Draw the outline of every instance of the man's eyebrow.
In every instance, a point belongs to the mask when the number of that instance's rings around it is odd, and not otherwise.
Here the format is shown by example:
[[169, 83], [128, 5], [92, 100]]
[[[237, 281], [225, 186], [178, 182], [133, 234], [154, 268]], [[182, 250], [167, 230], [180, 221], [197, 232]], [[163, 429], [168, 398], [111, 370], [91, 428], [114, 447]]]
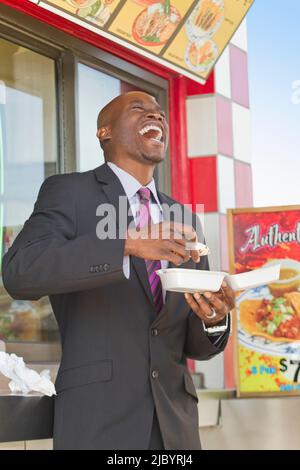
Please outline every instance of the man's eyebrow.
[[[129, 105], [133, 105], [137, 104], [139, 105], [146, 106], [145, 102], [141, 100], [132, 100], [129, 104]], [[157, 106], [157, 110], [160, 112], [165, 114], [165, 112], [163, 108], [158, 104]]]
[[145, 103], [141, 100], [133, 100], [128, 104], [132, 105], [134, 104], [145, 105]]

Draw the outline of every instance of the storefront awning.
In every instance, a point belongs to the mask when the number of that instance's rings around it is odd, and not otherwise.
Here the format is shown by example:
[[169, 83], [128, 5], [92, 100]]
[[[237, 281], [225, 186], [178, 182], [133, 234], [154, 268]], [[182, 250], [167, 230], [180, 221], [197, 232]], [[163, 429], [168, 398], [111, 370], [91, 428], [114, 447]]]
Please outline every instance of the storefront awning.
[[254, 1], [254, 0], [111, 0], [29, 0], [32, 2], [71, 21], [169, 68], [198, 82], [205, 83], [212, 69]]

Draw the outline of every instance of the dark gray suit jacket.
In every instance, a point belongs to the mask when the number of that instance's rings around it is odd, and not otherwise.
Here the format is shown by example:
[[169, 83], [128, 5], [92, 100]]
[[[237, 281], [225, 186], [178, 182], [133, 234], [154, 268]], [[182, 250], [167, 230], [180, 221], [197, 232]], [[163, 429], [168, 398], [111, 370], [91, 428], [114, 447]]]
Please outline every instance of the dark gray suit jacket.
[[[167, 292], [165, 305], [159, 315], [155, 313], [144, 260], [131, 256], [130, 279], [125, 279], [123, 272], [124, 240], [99, 240], [96, 235], [96, 225], [100, 218], [95, 215], [98, 204], [110, 202], [117, 208], [119, 195], [125, 195], [123, 188], [115, 174], [105, 164], [92, 171], [50, 177], [42, 184], [33, 213], [3, 260], [3, 282], [11, 296], [17, 299], [37, 299], [48, 294], [60, 329], [62, 345], [62, 359], [56, 383], [57, 395], [55, 404], [54, 445], [56, 449], [148, 449], [153, 413], [155, 406], [166, 449], [199, 449], [197, 398], [194, 386], [186, 365], [186, 357], [206, 361], [224, 349], [227, 337], [216, 348], [203, 330], [202, 321], [190, 311], [183, 294]], [[172, 204], [173, 200], [158, 192], [161, 202]], [[200, 270], [209, 268], [205, 256], [200, 263]], [[195, 264], [190, 260], [184, 267], [195, 268]]]

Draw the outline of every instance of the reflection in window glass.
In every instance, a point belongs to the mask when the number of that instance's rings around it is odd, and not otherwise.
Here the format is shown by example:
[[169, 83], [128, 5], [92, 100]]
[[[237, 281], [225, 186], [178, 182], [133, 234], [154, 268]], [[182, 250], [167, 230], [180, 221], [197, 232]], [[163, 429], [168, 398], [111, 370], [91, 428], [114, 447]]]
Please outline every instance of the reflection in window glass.
[[[40, 187], [45, 178], [57, 172], [57, 133], [55, 79], [55, 65], [54, 61], [17, 45], [1, 39], [0, 44], [1, 67], [0, 72], [0, 233], [0, 259], [10, 246], [21, 229], [25, 221], [30, 215]], [[48, 300], [44, 298], [38, 301], [12, 300], [6, 292], [0, 276], [0, 339], [12, 341], [56, 341], [58, 337], [57, 326]]]
[[110, 101], [117, 96], [128, 91], [138, 91], [138, 88], [83, 64], [78, 64], [78, 129], [79, 151], [79, 160], [77, 165], [79, 171], [86, 171], [95, 168], [105, 162], [103, 152], [96, 137], [96, 124], [99, 111]]

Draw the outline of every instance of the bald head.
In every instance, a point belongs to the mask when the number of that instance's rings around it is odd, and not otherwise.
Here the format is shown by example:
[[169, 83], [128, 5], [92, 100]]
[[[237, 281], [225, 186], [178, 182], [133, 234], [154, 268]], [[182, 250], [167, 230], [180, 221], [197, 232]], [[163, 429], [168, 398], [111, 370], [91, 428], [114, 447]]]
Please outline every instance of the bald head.
[[116, 115], [117, 116], [120, 109], [128, 100], [134, 99], [138, 99], [142, 97], [147, 97], [155, 101], [155, 97], [144, 92], [131, 91], [133, 92], [128, 92], [118, 96], [112, 100], [99, 112], [97, 120], [97, 130], [104, 126], [111, 125]]
[[102, 127], [110, 124], [113, 118], [114, 112], [114, 110], [116, 106], [123, 96], [121, 95], [112, 100], [99, 112], [97, 120], [97, 130], [98, 130]]

